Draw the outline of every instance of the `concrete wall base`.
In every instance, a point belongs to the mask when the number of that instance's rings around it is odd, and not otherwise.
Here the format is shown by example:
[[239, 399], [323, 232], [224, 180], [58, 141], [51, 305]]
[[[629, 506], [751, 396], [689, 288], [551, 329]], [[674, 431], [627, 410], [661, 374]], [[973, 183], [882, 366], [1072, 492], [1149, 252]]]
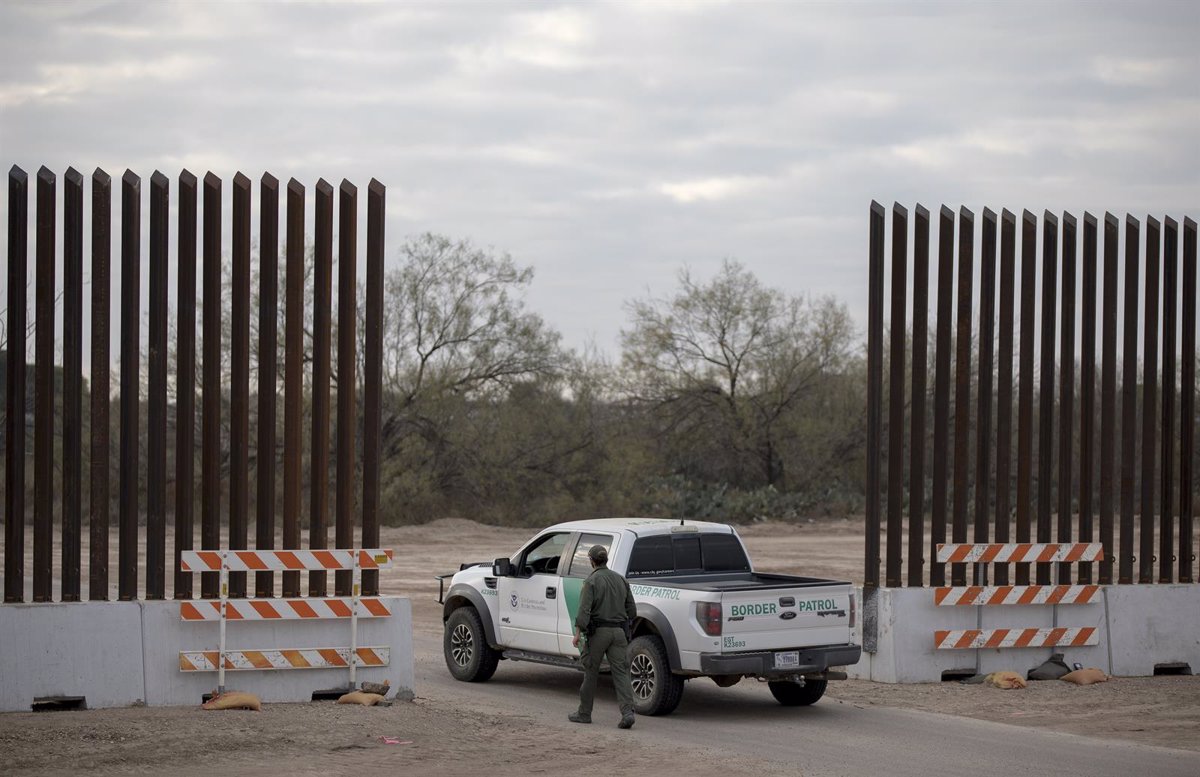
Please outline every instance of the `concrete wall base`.
[[[182, 622], [178, 602], [170, 601], [9, 604], [0, 606], [0, 711], [29, 711], [35, 698], [60, 696], [85, 697], [89, 709], [135, 705], [194, 705], [217, 686], [217, 672], [179, 672], [178, 653], [183, 650], [216, 650], [220, 631], [217, 622]], [[358, 621], [358, 645], [391, 648], [389, 667], [357, 669], [357, 681], [389, 682], [397, 698], [413, 698], [414, 668], [411, 601], [406, 597], [384, 597], [393, 616]], [[230, 622], [227, 626], [227, 649], [333, 647], [349, 646], [349, 620]], [[226, 672], [226, 688], [253, 692], [265, 702], [310, 702], [313, 692], [346, 687], [350, 675], [345, 669]]]
[[[1200, 673], [1200, 584], [1106, 586], [1095, 602], [1084, 605], [989, 606], [985, 607], [935, 606], [930, 588], [880, 588], [876, 593], [877, 615], [876, 652], [863, 654], [861, 662], [848, 670], [852, 678], [894, 683], [942, 681], [944, 672], [971, 674], [1010, 670], [1023, 674], [1056, 652], [1063, 653], [1068, 664], [1077, 662], [1086, 667], [1098, 667], [1115, 676], [1152, 676], [1156, 665], [1182, 663]], [[1099, 639], [1097, 646], [1080, 647], [958, 650], [933, 649], [935, 629], [982, 629], [1055, 626], [1097, 627]], [[857, 627], [855, 637], [862, 644], [862, 624]]]

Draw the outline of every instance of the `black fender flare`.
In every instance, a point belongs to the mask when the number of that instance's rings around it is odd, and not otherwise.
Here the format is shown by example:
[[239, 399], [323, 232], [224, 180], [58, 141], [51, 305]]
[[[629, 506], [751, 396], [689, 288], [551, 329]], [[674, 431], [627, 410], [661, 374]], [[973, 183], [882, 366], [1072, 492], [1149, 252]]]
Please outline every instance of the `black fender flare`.
[[649, 623], [664, 642], [670, 667], [673, 673], [681, 671], [681, 663], [677, 640], [668, 618], [659, 609], [652, 605], [644, 603], [637, 603], [637, 618]]
[[482, 622], [489, 645], [498, 649], [499, 645], [491, 612], [488, 608], [482, 594], [471, 586], [461, 583], [452, 586], [447, 593], [443, 609], [443, 624], [447, 621], [453, 611], [464, 606], [473, 606], [479, 615]]

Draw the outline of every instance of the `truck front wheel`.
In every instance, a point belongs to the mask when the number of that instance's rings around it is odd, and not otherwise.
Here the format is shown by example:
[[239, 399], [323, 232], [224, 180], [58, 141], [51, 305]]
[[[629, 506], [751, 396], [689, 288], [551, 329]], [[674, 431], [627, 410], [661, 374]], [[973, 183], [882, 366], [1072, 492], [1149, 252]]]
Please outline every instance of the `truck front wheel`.
[[681, 701], [684, 688], [684, 679], [671, 673], [665, 647], [661, 639], [653, 634], [636, 637], [630, 644], [629, 655], [630, 676], [636, 713], [644, 715], [666, 715], [675, 710]]
[[813, 704], [821, 698], [825, 692], [827, 685], [827, 680], [807, 680], [804, 685], [789, 681], [772, 681], [768, 683], [770, 691], [778, 702], [784, 706], [808, 706]]
[[445, 625], [443, 644], [445, 662], [452, 676], [461, 681], [470, 682], [482, 682], [487, 680], [495, 673], [500, 657], [499, 652], [491, 648], [487, 640], [482, 621], [477, 611], [472, 606], [463, 606], [453, 611]]

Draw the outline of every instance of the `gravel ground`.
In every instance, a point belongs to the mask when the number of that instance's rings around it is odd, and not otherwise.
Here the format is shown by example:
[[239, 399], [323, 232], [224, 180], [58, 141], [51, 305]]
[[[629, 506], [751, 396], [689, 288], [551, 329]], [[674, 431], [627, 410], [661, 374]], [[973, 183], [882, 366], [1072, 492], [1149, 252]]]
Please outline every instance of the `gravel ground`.
[[[459, 774], [485, 767], [489, 774], [542, 774], [591, 765], [613, 775], [644, 774], [648, 764], [685, 764], [691, 777], [737, 773], [781, 774], [778, 764], [723, 761], [721, 754], [637, 742], [614, 731], [594, 730], [587, 736], [549, 736], [530, 718], [477, 712], [424, 694], [418, 687], [416, 700], [380, 709], [322, 703], [267, 705], [262, 712], [205, 712], [196, 707], [138, 708], [51, 713], [0, 714], [0, 761], [6, 774], [51, 774], [210, 773], [231, 766], [241, 773], [299, 774], [405, 768], [418, 770], [425, 777]], [[891, 685], [852, 680], [830, 684], [828, 700], [862, 707], [882, 706], [943, 713], [1079, 735], [1200, 751], [1200, 677], [1117, 678], [1104, 684], [1081, 688], [1057, 681], [1033, 683], [1026, 690], [1004, 691], [984, 686], [953, 683]], [[397, 563], [382, 574], [382, 591], [412, 597], [416, 633], [437, 638], [442, 628], [433, 575], [454, 571], [461, 561], [482, 560], [514, 551], [530, 534], [530, 530], [483, 526], [463, 519], [447, 519], [422, 526], [384, 529], [381, 544], [396, 549]], [[860, 581], [862, 572], [861, 522], [846, 520], [796, 524], [757, 524], [742, 532], [759, 569]], [[390, 736], [412, 744], [386, 745], [381, 738]], [[626, 755], [616, 763], [606, 755], [616, 748]]]

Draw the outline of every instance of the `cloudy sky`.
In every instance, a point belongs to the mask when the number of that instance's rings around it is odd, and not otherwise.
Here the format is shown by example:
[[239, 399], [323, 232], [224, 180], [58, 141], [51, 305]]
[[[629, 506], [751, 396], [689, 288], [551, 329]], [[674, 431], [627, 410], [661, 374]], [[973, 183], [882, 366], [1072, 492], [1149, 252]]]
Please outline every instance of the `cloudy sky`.
[[630, 297], [669, 294], [681, 266], [707, 277], [726, 256], [739, 259], [763, 280], [792, 294], [836, 294], [865, 328], [867, 223], [869, 201], [1062, 210], [1196, 216], [1200, 199], [1200, 3], [748, 3], [744, 2], [508, 3], [20, 3], [0, 4], [0, 142], [5, 166], [106, 169], [116, 178], [127, 167], [147, 178], [157, 168], [175, 180], [181, 169], [297, 178], [307, 184], [346, 177], [363, 188], [373, 175], [387, 185], [390, 254], [405, 236], [431, 230], [505, 251], [537, 271], [528, 302], [576, 348], [590, 341], [614, 354]]

